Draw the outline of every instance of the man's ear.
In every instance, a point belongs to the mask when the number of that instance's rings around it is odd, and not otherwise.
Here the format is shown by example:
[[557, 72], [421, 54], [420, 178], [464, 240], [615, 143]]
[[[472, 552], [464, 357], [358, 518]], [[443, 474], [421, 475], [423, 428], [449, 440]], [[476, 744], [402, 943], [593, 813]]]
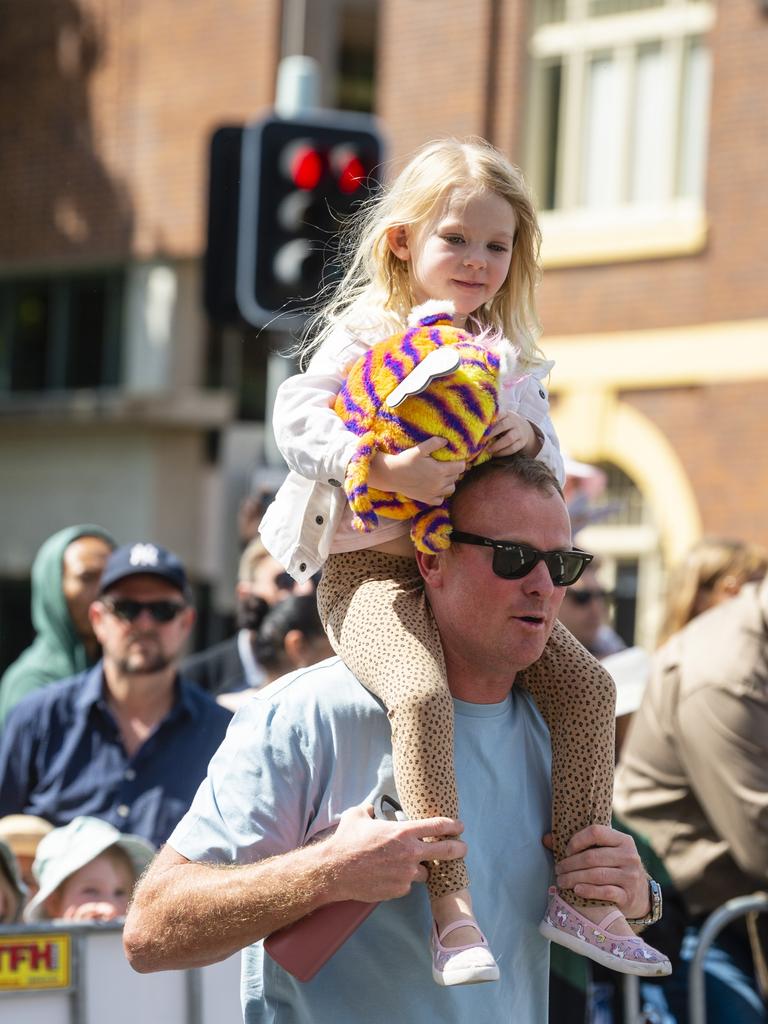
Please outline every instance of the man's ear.
[[442, 578], [442, 568], [440, 556], [436, 554], [422, 552], [418, 548], [415, 552], [417, 564], [420, 573], [426, 585], [434, 587], [439, 586]]
[[303, 632], [298, 629], [291, 629], [286, 632], [284, 639], [284, 646], [285, 652], [291, 664], [296, 667], [301, 667], [301, 659], [303, 658], [305, 647], [305, 638]]
[[91, 603], [88, 610], [88, 615], [95, 637], [101, 642], [99, 631], [101, 626], [104, 614], [104, 607], [100, 599]]
[[401, 260], [406, 261], [410, 259], [409, 236], [409, 232], [406, 225], [399, 225], [387, 230], [387, 239], [390, 249], [395, 256]]
[[184, 628], [188, 633], [193, 629], [197, 616], [196, 610], [192, 605], [186, 606], [181, 614], [181, 621]]

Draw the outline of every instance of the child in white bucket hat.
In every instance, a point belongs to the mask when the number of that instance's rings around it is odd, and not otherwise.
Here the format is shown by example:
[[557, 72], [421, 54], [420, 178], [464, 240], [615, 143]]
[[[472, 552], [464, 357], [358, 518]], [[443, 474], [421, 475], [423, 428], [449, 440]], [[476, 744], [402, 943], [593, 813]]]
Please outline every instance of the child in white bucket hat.
[[40, 888], [24, 910], [24, 919], [31, 922], [48, 919], [83, 920], [110, 920], [124, 916], [134, 884], [154, 855], [154, 847], [140, 836], [122, 833], [104, 820], [88, 816], [78, 816], [65, 826], [53, 830], [40, 841], [32, 869]]

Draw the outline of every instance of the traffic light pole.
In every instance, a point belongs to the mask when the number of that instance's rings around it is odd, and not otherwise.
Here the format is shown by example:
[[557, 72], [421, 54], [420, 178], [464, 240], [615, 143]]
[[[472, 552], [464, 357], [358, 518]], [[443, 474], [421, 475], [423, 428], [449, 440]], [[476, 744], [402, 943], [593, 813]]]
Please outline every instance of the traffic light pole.
[[[318, 105], [320, 78], [319, 66], [313, 58], [297, 55], [283, 57], [278, 67], [275, 102], [275, 110], [280, 116], [289, 117], [313, 109]], [[275, 398], [279, 385], [296, 371], [293, 360], [284, 354], [294, 342], [293, 334], [285, 329], [274, 332], [277, 350], [271, 348], [268, 355], [265, 406], [265, 430], [264, 457], [267, 465], [273, 467], [284, 465], [284, 461], [276, 445], [272, 423]], [[301, 7], [302, 27], [306, 16], [302, 0]]]

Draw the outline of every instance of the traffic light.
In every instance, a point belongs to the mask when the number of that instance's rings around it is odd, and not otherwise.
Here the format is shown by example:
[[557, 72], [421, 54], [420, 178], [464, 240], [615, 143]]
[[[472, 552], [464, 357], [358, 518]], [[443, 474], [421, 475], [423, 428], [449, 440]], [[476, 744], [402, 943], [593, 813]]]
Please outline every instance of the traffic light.
[[381, 160], [382, 143], [373, 117], [336, 111], [319, 111], [288, 120], [273, 116], [243, 129], [236, 290], [238, 310], [247, 322], [259, 326], [273, 320], [277, 313], [287, 314], [290, 319], [300, 318], [308, 300], [334, 275], [338, 233], [343, 221], [376, 186]]
[[237, 245], [239, 221], [240, 175], [243, 125], [220, 126], [211, 137], [209, 156], [208, 215], [207, 239], [203, 268], [203, 304], [211, 320], [220, 324], [237, 324], [242, 321], [234, 293], [237, 268]]

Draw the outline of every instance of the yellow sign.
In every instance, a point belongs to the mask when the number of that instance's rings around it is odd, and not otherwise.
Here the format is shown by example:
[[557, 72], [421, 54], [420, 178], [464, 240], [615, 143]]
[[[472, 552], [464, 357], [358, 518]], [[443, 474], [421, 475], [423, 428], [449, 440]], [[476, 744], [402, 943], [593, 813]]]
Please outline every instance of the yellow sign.
[[32, 933], [0, 935], [0, 990], [68, 988], [71, 984], [71, 965], [70, 936], [66, 934], [49, 934]]

